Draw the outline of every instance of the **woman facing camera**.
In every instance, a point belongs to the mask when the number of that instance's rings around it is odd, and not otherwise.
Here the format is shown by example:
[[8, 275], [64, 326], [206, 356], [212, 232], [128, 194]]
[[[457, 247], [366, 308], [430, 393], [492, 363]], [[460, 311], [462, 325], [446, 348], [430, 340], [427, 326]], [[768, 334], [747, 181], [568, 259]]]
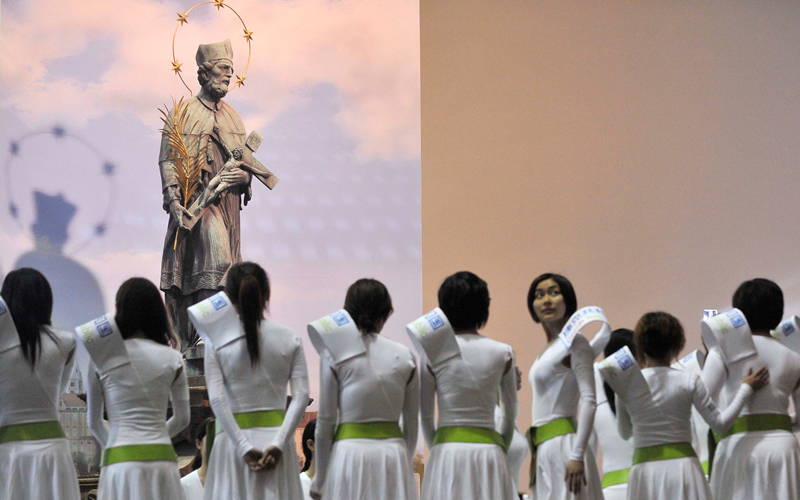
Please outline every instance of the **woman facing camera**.
[[[125, 346], [115, 355], [127, 358], [125, 363], [114, 367], [96, 366], [101, 358], [93, 358], [88, 377], [88, 421], [90, 429], [99, 443], [104, 448], [98, 491], [98, 499], [130, 500], [157, 498], [182, 498], [180, 476], [171, 439], [189, 424], [189, 389], [181, 353], [168, 346], [170, 328], [161, 294], [154, 284], [143, 278], [131, 278], [122, 284], [116, 295], [116, 314], [114, 318]], [[173, 416], [165, 422], [168, 404], [172, 400]], [[110, 431], [103, 418], [104, 405], [109, 419]]]
[[57, 409], [59, 396], [65, 392], [74, 365], [75, 338], [70, 334], [50, 328], [53, 300], [50, 285], [42, 274], [33, 269], [23, 268], [9, 273], [5, 278], [0, 295], [0, 396], [0, 476], [3, 482], [0, 486], [0, 498], [41, 500], [50, 499], [78, 500], [80, 496], [77, 477], [68, 442], [59, 422]]
[[[223, 431], [214, 438], [204, 490], [204, 499], [300, 500], [302, 496], [294, 439], [295, 431], [305, 412], [309, 399], [307, 371], [303, 347], [299, 336], [289, 328], [264, 318], [272, 291], [266, 273], [257, 263], [241, 262], [229, 268], [225, 291], [189, 308], [189, 317], [205, 341], [205, 375], [212, 410]], [[286, 407], [288, 385], [292, 393], [291, 403]]]
[[[439, 307], [451, 325], [460, 355], [431, 365], [432, 352], [422, 352], [421, 414], [424, 437], [431, 451], [422, 485], [422, 500], [513, 500], [518, 498], [510, 473], [505, 453], [512, 441], [517, 410], [516, 377], [513, 352], [510, 346], [493, 340], [478, 333], [488, 321], [490, 299], [487, 283], [471, 272], [459, 272], [447, 278], [438, 291]], [[503, 409], [500, 432], [495, 430], [495, 405], [499, 393]], [[434, 420], [434, 406], [438, 401], [438, 428]]]
[[635, 326], [634, 341], [638, 358], [643, 367], [641, 372], [649, 389], [649, 397], [646, 404], [631, 407], [617, 397], [617, 417], [619, 434], [626, 439], [633, 437], [635, 449], [628, 481], [628, 499], [668, 498], [672, 500], [706, 500], [712, 497], [703, 469], [691, 445], [692, 437], [692, 405], [715, 432], [723, 432], [731, 425], [748, 399], [769, 380], [769, 373], [764, 367], [754, 375], [751, 370], [744, 378], [727, 409], [721, 413], [709, 396], [705, 386], [698, 375], [670, 367], [685, 344], [684, 330], [676, 318], [665, 312], [652, 312], [644, 315]]
[[[310, 492], [313, 499], [348, 500], [376, 499], [415, 500], [417, 496], [411, 461], [416, 445], [418, 429], [419, 385], [415, 359], [407, 347], [379, 335], [393, 310], [390, 294], [382, 282], [372, 279], [361, 279], [349, 286], [343, 307], [358, 328], [351, 331], [355, 338], [346, 339], [361, 352], [353, 357], [340, 357], [336, 349], [327, 348], [321, 352], [320, 385], [320, 400], [316, 426], [316, 469]], [[403, 428], [398, 424], [402, 415]]]
[[598, 500], [603, 498], [602, 488], [593, 454], [586, 452], [594, 421], [596, 406], [593, 364], [595, 353], [589, 341], [580, 334], [575, 336], [567, 352], [555, 345], [562, 330], [577, 308], [577, 299], [571, 283], [562, 275], [547, 273], [535, 278], [529, 290], [527, 304], [533, 320], [542, 325], [548, 344], [531, 367], [529, 377], [533, 392], [531, 441], [535, 449], [530, 474], [534, 498], [559, 500], [566, 499]]
[[[758, 355], [758, 363], [766, 365], [770, 372], [770, 384], [746, 403], [732, 430], [722, 437], [717, 446], [711, 473], [711, 488], [715, 498], [740, 500], [756, 498], [766, 499], [797, 500], [800, 496], [800, 446], [791, 431], [791, 420], [788, 413], [788, 401], [792, 397], [795, 409], [800, 408], [800, 357], [769, 334], [779, 323], [783, 314], [783, 295], [779, 286], [770, 280], [756, 279], [742, 283], [733, 296], [733, 307], [740, 310], [744, 315], [752, 333], [752, 340]], [[735, 396], [734, 368], [727, 365], [719, 347], [713, 347], [707, 357], [702, 376], [712, 397], [718, 397], [720, 402], [729, 401]]]

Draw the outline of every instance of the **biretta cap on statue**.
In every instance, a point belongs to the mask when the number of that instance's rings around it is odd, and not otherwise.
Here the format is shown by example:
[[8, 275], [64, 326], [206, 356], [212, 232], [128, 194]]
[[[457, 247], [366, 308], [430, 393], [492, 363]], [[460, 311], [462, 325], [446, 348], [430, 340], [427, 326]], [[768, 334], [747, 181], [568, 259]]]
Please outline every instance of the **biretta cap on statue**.
[[199, 66], [206, 62], [212, 62], [221, 59], [227, 59], [232, 62], [233, 55], [232, 51], [232, 47], [230, 39], [226, 39], [225, 41], [209, 44], [203, 44], [199, 45], [196, 55], [196, 63]]

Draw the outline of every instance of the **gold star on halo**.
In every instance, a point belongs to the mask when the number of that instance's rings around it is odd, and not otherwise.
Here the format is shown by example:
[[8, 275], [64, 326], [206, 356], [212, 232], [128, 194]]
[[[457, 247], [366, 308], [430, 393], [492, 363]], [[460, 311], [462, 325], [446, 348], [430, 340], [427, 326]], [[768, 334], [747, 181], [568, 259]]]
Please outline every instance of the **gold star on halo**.
[[241, 85], [239, 86], [244, 86], [244, 81], [246, 78], [243, 74], [239, 74], [236, 78], [236, 84]]
[[224, 4], [224, 0], [214, 0], [214, 6], [218, 8], [218, 10], [223, 7], [224, 7], [223, 2]]
[[242, 31], [244, 31], [244, 35], [243, 38], [245, 38], [249, 43], [252, 39], [253, 32], [246, 28]]
[[182, 63], [180, 63], [176, 60], [175, 59], [172, 63], [172, 70], [174, 71], [176, 75], [182, 71], [181, 69]]
[[185, 10], [182, 14], [178, 12], [178, 17], [177, 21], [182, 25], [186, 23], [188, 23], [188, 14]]

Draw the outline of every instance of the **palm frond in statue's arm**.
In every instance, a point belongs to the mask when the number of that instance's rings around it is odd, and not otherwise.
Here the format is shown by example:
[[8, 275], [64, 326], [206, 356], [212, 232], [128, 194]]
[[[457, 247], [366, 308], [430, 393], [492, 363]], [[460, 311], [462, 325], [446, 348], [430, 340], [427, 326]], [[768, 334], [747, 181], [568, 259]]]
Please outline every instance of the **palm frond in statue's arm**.
[[[173, 170], [175, 171], [182, 198], [183, 207], [188, 208], [189, 200], [198, 183], [201, 168], [197, 158], [192, 156], [184, 138], [186, 133], [188, 117], [188, 110], [184, 105], [182, 97], [177, 103], [173, 100], [173, 109], [171, 114], [168, 109], [159, 109], [162, 115], [161, 120], [165, 127], [161, 131], [166, 138], [170, 148], [168, 152], [172, 165]], [[176, 249], [179, 230], [178, 228], [173, 249]], [[196, 125], [195, 123], [190, 129], [189, 133], [193, 132]]]

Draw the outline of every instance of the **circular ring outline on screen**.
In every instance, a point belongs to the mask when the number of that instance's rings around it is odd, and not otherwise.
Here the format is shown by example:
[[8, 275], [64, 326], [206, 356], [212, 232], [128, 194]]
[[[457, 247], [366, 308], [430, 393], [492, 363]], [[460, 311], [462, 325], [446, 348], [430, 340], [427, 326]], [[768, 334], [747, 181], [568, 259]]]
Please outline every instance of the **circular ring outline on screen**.
[[70, 133], [60, 125], [56, 125], [48, 129], [31, 132], [11, 141], [5, 163], [5, 182], [9, 213], [16, 222], [21, 231], [34, 241], [22, 223], [14, 197], [15, 190], [12, 188], [11, 175], [14, 165], [14, 159], [21, 157], [22, 146], [24, 142], [37, 136], [46, 135], [51, 135], [58, 140], [68, 138], [77, 142], [93, 153], [101, 167], [101, 175], [107, 178], [109, 194], [103, 217], [95, 224], [91, 235], [78, 242], [66, 255], [76, 255], [93, 241], [101, 237], [106, 233], [113, 210], [112, 200], [116, 197], [116, 186], [113, 180], [116, 168], [115, 164], [109, 160], [95, 147], [90, 143], [77, 135]]
[[188, 17], [192, 10], [202, 5], [210, 4], [217, 7], [217, 12], [224, 8], [229, 10], [234, 13], [241, 23], [243, 28], [244, 33], [243, 38], [245, 38], [248, 46], [248, 56], [246, 65], [244, 71], [236, 76], [236, 81], [234, 85], [230, 90], [243, 86], [251, 60], [252, 48], [251, 44], [253, 32], [248, 29], [243, 19], [236, 10], [227, 4], [224, 4], [225, 0], [212, 0], [198, 3], [182, 13], [178, 13], [177, 25], [174, 32], [172, 40], [172, 69], [192, 96], [194, 95], [191, 89], [183, 78], [181, 69], [182, 63], [178, 62], [175, 52], [175, 43], [178, 31], [183, 24], [188, 23]]

